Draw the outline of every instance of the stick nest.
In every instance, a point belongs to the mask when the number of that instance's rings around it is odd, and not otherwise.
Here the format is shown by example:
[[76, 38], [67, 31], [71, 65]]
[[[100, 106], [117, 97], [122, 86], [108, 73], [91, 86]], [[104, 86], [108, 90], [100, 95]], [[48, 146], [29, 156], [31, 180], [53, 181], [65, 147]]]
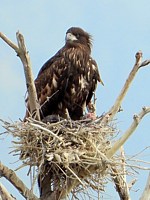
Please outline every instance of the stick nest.
[[4, 126], [7, 131], [13, 135], [14, 139], [14, 149], [12, 152], [16, 155], [20, 155], [20, 159], [23, 161], [23, 165], [37, 166], [40, 175], [50, 175], [51, 182], [51, 186], [54, 187], [54, 183], [57, 179], [57, 185], [63, 187], [63, 184], [65, 184], [66, 179], [71, 180], [77, 180], [78, 182], [77, 186], [83, 186], [87, 185], [93, 188], [93, 189], [104, 190], [104, 178], [108, 172], [107, 171], [112, 164], [112, 161], [108, 160], [105, 155], [107, 151], [111, 148], [111, 141], [116, 130], [113, 126], [101, 124], [101, 117], [93, 121], [87, 119], [79, 121], [62, 120], [54, 123], [48, 123], [40, 122], [30, 118], [25, 122], [19, 122], [11, 123], [5, 122]]

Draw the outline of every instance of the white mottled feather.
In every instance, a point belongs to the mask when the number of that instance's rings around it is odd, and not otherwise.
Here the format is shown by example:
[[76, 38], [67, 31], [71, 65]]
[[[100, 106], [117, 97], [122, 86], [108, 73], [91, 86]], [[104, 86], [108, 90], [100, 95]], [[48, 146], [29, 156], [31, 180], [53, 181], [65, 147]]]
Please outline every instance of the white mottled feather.
[[55, 76], [54, 78], [53, 76], [52, 83], [55, 88], [57, 88], [57, 82], [55, 78]]
[[79, 80], [79, 83], [81, 87], [81, 89], [84, 89], [88, 84], [86, 80], [85, 80], [83, 76], [81, 76]]
[[75, 88], [71, 88], [71, 94], [74, 95], [76, 93]]

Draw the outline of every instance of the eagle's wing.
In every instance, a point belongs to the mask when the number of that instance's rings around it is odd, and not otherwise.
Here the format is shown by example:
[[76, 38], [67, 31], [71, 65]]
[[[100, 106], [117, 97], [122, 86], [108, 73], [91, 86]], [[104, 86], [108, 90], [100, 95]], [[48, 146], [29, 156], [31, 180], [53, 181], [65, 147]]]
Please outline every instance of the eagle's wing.
[[42, 66], [37, 76], [38, 77], [43, 71], [49, 67], [55, 62], [60, 59], [61, 59], [61, 57], [65, 47], [64, 47], [61, 49], [52, 57]]
[[100, 76], [98, 68], [96, 61], [91, 58], [90, 57], [89, 61], [88, 65], [89, 64], [90, 80], [89, 94], [87, 98], [86, 104], [87, 106], [90, 102], [92, 98], [93, 94], [95, 91], [97, 86], [97, 82], [100, 82], [103, 86], [104, 84]]
[[45, 63], [39, 72], [37, 77], [35, 80], [35, 84], [38, 98], [40, 106], [41, 106], [41, 118], [48, 115], [49, 114], [60, 114], [58, 113], [58, 109], [61, 114], [65, 111], [61, 111], [65, 108], [59, 106], [59, 104], [65, 94], [66, 89], [68, 85], [69, 75], [70, 64], [68, 60], [64, 58], [63, 53], [65, 49], [66, 48], [62, 49], [50, 59]]
[[104, 84], [100, 76], [100, 75], [96, 61], [92, 59], [90, 59], [92, 65], [93, 71], [93, 77], [97, 79], [97, 81], [101, 83], [103, 86]]

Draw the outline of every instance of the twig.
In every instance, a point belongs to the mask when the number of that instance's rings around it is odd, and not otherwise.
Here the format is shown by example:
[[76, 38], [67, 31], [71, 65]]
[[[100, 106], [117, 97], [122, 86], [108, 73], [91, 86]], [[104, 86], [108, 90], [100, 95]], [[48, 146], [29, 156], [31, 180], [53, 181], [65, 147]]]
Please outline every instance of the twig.
[[2, 33], [0, 31], [0, 36], [9, 46], [15, 50], [18, 55], [19, 50], [18, 46], [17, 46], [10, 40]]
[[131, 189], [135, 183], [136, 183], [137, 179], [135, 179], [131, 180], [128, 184], [128, 187], [130, 191]]
[[142, 62], [142, 52], [140, 51], [138, 52], [137, 52], [135, 56], [136, 58], [135, 64], [126, 81], [121, 91], [114, 104], [110, 109], [105, 115], [103, 118], [102, 122], [105, 123], [107, 123], [112, 120], [119, 110], [119, 109], [124, 98], [133, 80], [139, 69], [140, 68], [145, 66], [149, 64], [150, 62], [150, 60], [145, 60], [147, 61]]
[[146, 60], [144, 61], [143, 61], [139, 67], [139, 68], [142, 67], [146, 66], [146, 65], [150, 64], [150, 60]]
[[132, 160], [134, 160], [132, 159], [138, 156], [144, 152], [145, 150], [150, 149], [150, 146], [145, 147], [143, 150], [142, 150], [134, 155], [133, 155], [126, 159], [127, 161], [130, 160], [128, 161]]
[[[3, 197], [2, 198], [2, 200], [15, 200], [15, 198], [13, 198], [3, 185], [0, 183], [0, 197]], [[0, 198], [0, 199], [1, 199], [1, 198]]]
[[82, 181], [71, 168], [67, 167], [67, 168], [74, 176], [83, 186], [84, 188], [85, 186], [85, 185]]
[[133, 165], [127, 164], [125, 165], [134, 169], [136, 169], [136, 168], [140, 170], [144, 170], [149, 171], [150, 169], [150, 167], [146, 167], [138, 165], [135, 165], [131, 164]]
[[143, 107], [142, 111], [137, 115], [134, 115], [134, 119], [132, 124], [131, 125], [119, 140], [115, 142], [115, 143], [111, 149], [109, 150], [108, 151], [106, 155], [109, 158], [111, 158], [118, 150], [127, 140], [133, 133], [139, 124], [142, 119], [146, 114], [150, 112], [150, 107]]
[[[129, 164], [125, 163], [124, 165], [127, 167], [140, 169], [141, 170], [148, 170], [146, 171], [150, 170], [150, 167], [146, 167], [138, 165]], [[117, 166], [122, 166], [124, 164], [117, 162], [115, 162], [116, 166], [119, 165]], [[122, 174], [122, 173], [121, 172], [121, 174]]]
[[48, 129], [41, 126], [37, 124], [31, 123], [29, 124], [32, 126], [38, 128], [50, 134], [54, 137], [58, 139], [59, 141], [63, 142], [63, 140], [54, 133]]
[[17, 189], [21, 194], [21, 195], [27, 199], [34, 200], [38, 200], [38, 199], [25, 185], [19, 178], [15, 173], [14, 171], [5, 166], [0, 162], [0, 172], [1, 176], [4, 176], [7, 180], [13, 184], [13, 186], [17, 188]]
[[126, 159], [126, 161], [130, 161], [138, 163], [142, 162], [141, 163], [150, 165], [150, 162], [142, 160], [136, 159], [131, 159], [133, 160], [129, 159]]

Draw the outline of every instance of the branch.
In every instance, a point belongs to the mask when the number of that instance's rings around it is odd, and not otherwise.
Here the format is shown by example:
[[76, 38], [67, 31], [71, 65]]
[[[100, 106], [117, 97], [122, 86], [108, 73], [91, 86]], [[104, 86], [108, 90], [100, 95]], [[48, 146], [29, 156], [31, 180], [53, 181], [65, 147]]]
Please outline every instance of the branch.
[[140, 199], [141, 200], [146, 200], [150, 199], [150, 172], [149, 174], [145, 188], [143, 193]]
[[34, 82], [33, 76], [31, 68], [31, 64], [29, 55], [26, 49], [25, 43], [24, 42], [24, 38], [22, 34], [18, 32], [16, 34], [18, 45], [19, 46], [17, 46], [2, 33], [0, 31], [0, 36], [9, 46], [15, 50], [17, 54], [20, 58], [24, 67], [24, 71], [26, 80], [26, 85], [28, 93], [29, 102], [31, 114], [36, 113], [36, 119], [40, 119], [38, 104], [38, 102], [35, 85]]
[[150, 60], [147, 60], [143, 61], [139, 67], [140, 68], [145, 66], [149, 64], [150, 64]]
[[110, 109], [105, 115], [102, 121], [104, 123], [108, 122], [112, 120], [119, 110], [121, 106], [121, 104], [124, 98], [125, 97], [128, 90], [139, 69], [140, 68], [145, 66], [149, 64], [150, 64], [150, 60], [144, 60], [146, 61], [142, 62], [142, 52], [140, 51], [138, 52], [137, 52], [135, 56], [136, 58], [135, 64], [126, 81], [121, 91], [114, 104]]
[[5, 177], [8, 181], [12, 183], [15, 188], [16, 186], [16, 188], [21, 194], [24, 198], [32, 200], [38, 200], [38, 199], [25, 185], [18, 177], [14, 171], [5, 166], [0, 162], [0, 172], [1, 176]]
[[111, 149], [109, 150], [108, 151], [106, 155], [109, 158], [111, 158], [118, 150], [127, 140], [133, 133], [137, 127], [144, 116], [150, 112], [150, 107], [143, 107], [142, 111], [137, 115], [134, 115], [133, 119], [134, 119], [132, 124], [131, 125], [119, 140], [115, 142], [115, 143]]
[[[13, 198], [3, 185], [0, 183], [0, 197], [3, 197], [2, 198], [2, 200], [13, 200], [16, 198]], [[1, 198], [0, 198], [0, 199], [1, 199]]]
[[120, 175], [118, 172], [117, 168], [112, 167], [112, 169], [113, 173], [111, 175], [116, 187], [116, 191], [117, 191], [119, 195], [121, 200], [131, 200], [129, 193], [129, 189], [126, 179], [126, 173], [125, 160], [125, 156], [123, 147], [121, 147], [120, 150], [121, 150], [122, 162], [122, 167], [121, 172], [122, 170], [123, 175]]
[[32, 74], [30, 58], [25, 46], [24, 39], [23, 35], [21, 33], [17, 32], [16, 35], [18, 43], [19, 50], [18, 55], [20, 58], [22, 62], [24, 67], [24, 71], [26, 80], [26, 85], [29, 96], [28, 95], [29, 100], [30, 110], [31, 110], [31, 114], [36, 113], [36, 119], [40, 120], [39, 110], [38, 105], [38, 100], [36, 92], [36, 90], [34, 82], [33, 74]]
[[130, 191], [135, 183], [136, 183], [137, 179], [135, 179], [131, 180], [128, 184], [128, 187]]
[[0, 36], [2, 39], [3, 40], [12, 48], [16, 51], [17, 55], [19, 51], [18, 45], [17, 47], [11, 40], [10, 40], [2, 33], [0, 31]]
[[112, 168], [113, 173], [111, 175], [115, 184], [116, 188], [116, 192], [117, 191], [119, 195], [121, 200], [131, 200], [129, 196], [129, 194], [127, 184], [125, 180], [124, 181], [123, 176], [120, 176], [117, 169], [116, 168]]
[[39, 125], [38, 124], [30, 123], [31, 125], [32, 126], [42, 130], [48, 133], [49, 135], [50, 133], [53, 137], [57, 138], [60, 142], [63, 142], [63, 140], [58, 136], [50, 130]]

